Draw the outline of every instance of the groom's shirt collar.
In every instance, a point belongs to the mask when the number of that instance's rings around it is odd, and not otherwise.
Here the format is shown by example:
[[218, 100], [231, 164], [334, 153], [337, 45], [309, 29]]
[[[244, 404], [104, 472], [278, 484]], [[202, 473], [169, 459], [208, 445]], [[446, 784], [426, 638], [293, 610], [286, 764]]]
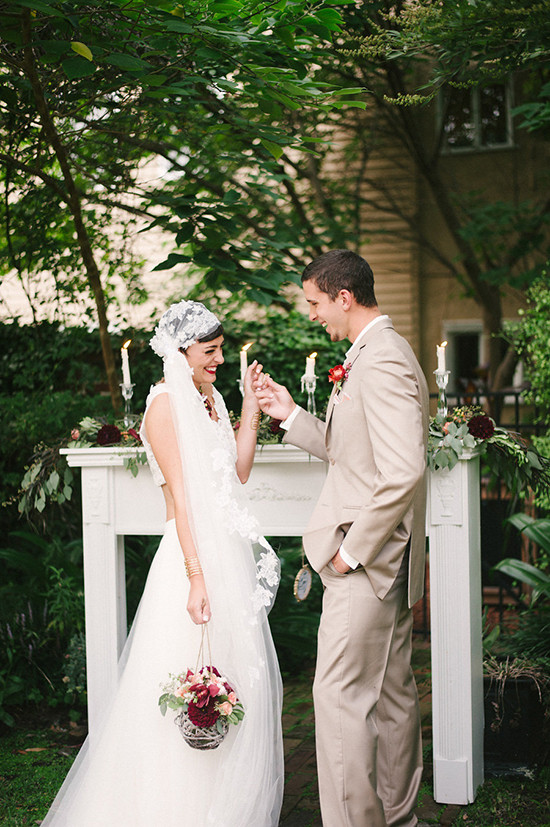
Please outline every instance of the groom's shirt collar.
[[362, 338], [367, 332], [370, 329], [375, 325], [383, 320], [389, 319], [389, 315], [385, 314], [376, 317], [372, 320], [364, 327], [345, 354], [346, 361], [349, 361], [356, 353], [360, 346], [360, 342]]

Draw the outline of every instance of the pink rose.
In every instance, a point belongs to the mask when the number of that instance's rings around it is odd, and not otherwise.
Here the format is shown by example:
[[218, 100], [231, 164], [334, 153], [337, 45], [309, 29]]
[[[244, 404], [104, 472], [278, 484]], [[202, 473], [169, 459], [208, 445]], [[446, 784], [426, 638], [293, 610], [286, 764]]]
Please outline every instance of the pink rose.
[[237, 697], [235, 693], [236, 692], [230, 692], [228, 696], [228, 701], [233, 705], [237, 703]]
[[233, 708], [232, 704], [228, 701], [226, 701], [221, 704], [218, 708], [219, 712], [223, 715], [228, 716], [230, 715], [233, 709]]
[[76, 441], [77, 440], [80, 438], [80, 432], [77, 428], [73, 428], [71, 431], [71, 438]]

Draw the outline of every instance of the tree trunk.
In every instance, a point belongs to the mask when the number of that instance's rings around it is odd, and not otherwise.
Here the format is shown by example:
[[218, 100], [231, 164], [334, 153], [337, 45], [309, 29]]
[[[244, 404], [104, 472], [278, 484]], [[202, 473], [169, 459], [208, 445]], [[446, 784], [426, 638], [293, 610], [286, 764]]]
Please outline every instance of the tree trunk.
[[22, 27], [24, 47], [24, 61], [22, 67], [31, 85], [38, 113], [46, 136], [54, 151], [61, 168], [66, 189], [65, 199], [72, 216], [83, 261], [96, 306], [103, 359], [109, 387], [113, 409], [118, 415], [122, 409], [122, 400], [112, 345], [108, 331], [108, 323], [105, 298], [99, 270], [95, 261], [90, 241], [83, 218], [80, 197], [71, 171], [66, 149], [58, 133], [48, 108], [35, 64], [31, 40], [31, 11], [24, 11], [22, 21]]

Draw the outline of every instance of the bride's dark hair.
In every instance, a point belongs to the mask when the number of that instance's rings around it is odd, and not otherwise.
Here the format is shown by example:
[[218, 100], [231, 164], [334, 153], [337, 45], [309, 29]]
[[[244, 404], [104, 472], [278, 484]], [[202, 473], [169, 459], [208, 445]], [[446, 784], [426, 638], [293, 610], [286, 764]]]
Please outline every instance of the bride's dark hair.
[[223, 325], [220, 323], [214, 330], [202, 337], [197, 340], [198, 342], [203, 343], [211, 341], [223, 335], [224, 331], [223, 330]]

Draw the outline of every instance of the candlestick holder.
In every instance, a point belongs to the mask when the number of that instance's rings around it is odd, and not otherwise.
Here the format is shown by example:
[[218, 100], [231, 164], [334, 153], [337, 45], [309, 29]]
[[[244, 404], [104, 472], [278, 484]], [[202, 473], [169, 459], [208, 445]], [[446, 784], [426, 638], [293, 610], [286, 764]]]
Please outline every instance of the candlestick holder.
[[135, 418], [131, 413], [130, 408], [130, 404], [133, 394], [134, 383], [126, 383], [122, 382], [120, 384], [122, 395], [124, 399], [124, 416], [123, 420], [126, 428], [132, 427], [135, 423]]
[[448, 407], [446, 393], [446, 389], [448, 384], [450, 373], [449, 369], [444, 371], [438, 369], [434, 371], [436, 379], [436, 383], [438, 387], [437, 414], [440, 414], [446, 417], [448, 412]]
[[315, 393], [317, 376], [304, 374], [301, 378], [301, 390], [307, 392], [307, 409], [309, 413], [316, 415]]

